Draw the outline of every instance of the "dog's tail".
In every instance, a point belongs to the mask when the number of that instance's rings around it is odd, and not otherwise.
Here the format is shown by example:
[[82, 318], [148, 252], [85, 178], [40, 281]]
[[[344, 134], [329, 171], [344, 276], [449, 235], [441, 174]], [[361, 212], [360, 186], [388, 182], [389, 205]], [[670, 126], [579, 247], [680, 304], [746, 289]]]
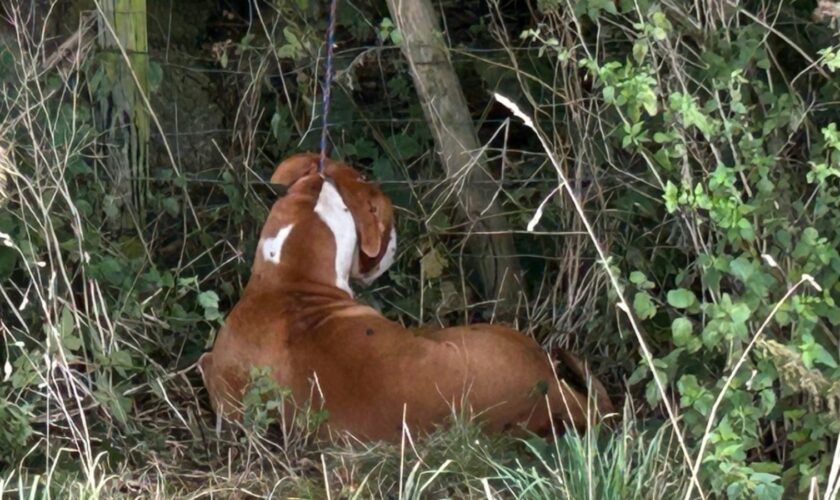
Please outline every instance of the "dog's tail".
[[558, 362], [557, 371], [558, 377], [565, 380], [571, 385], [578, 386], [583, 394], [587, 394], [590, 387], [594, 393], [594, 397], [597, 409], [602, 418], [608, 415], [617, 415], [615, 408], [603, 383], [591, 373], [585, 363], [576, 356], [564, 349], [558, 347], [551, 350], [552, 358]]

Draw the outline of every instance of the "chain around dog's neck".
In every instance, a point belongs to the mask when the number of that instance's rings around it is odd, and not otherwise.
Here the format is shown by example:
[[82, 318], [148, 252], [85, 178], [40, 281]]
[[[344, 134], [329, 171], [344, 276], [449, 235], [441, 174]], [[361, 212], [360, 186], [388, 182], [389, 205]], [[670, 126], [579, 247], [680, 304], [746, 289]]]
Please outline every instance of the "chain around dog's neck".
[[324, 175], [324, 169], [327, 156], [328, 142], [328, 117], [330, 106], [330, 93], [333, 68], [333, 51], [336, 22], [336, 10], [337, 0], [331, 0], [330, 11], [327, 39], [327, 48], [325, 74], [322, 90], [322, 126], [320, 146], [321, 147], [319, 164], [318, 165], [318, 173], [322, 178]]

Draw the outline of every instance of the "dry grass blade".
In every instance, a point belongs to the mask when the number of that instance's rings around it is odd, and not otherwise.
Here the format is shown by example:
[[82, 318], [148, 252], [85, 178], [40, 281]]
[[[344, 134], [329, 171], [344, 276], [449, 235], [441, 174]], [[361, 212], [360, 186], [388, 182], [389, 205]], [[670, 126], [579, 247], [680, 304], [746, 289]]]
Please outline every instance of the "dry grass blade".
[[506, 97], [497, 93], [493, 96], [507, 108], [535, 133], [549, 159], [554, 166], [560, 180], [560, 184], [566, 191], [574, 206], [577, 213], [588, 233], [591, 241], [599, 255], [601, 263], [608, 275], [613, 288], [618, 298], [618, 306], [627, 316], [643, 354], [644, 358], [650, 369], [674, 430], [676, 434], [687, 464], [692, 470], [692, 481], [704, 499], [705, 494], [700, 486], [696, 468], [691, 462], [691, 456], [680, 428], [677, 414], [670, 402], [664, 384], [660, 379], [653, 361], [653, 357], [630, 309], [624, 297], [620, 283], [610, 267], [608, 257], [601, 246], [579, 200], [568, 182], [552, 147], [535, 125], [532, 119], [528, 116], [512, 101]]

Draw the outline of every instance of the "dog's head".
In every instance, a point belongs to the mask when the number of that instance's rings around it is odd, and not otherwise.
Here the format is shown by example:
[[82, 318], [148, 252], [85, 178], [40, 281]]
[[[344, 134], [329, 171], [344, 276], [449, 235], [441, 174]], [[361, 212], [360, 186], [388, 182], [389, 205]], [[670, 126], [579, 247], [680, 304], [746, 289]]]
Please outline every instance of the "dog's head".
[[[392, 202], [375, 184], [367, 181], [358, 171], [343, 163], [327, 159], [324, 167], [324, 180], [317, 173], [319, 155], [314, 153], [303, 153], [291, 156], [278, 165], [270, 182], [287, 186], [291, 192], [320, 190], [315, 211], [321, 211], [321, 217], [328, 225], [335, 224], [340, 233], [342, 222], [341, 211], [346, 208], [351, 216], [356, 237], [352, 240], [353, 249], [337, 248], [337, 254], [352, 252], [347, 273], [367, 285], [380, 276], [393, 264], [396, 248], [396, 235]], [[334, 234], [338, 247], [350, 240]], [[339, 199], [330, 200], [332, 192], [337, 193]], [[327, 213], [335, 209], [333, 217]], [[333, 206], [343, 204], [345, 208]]]

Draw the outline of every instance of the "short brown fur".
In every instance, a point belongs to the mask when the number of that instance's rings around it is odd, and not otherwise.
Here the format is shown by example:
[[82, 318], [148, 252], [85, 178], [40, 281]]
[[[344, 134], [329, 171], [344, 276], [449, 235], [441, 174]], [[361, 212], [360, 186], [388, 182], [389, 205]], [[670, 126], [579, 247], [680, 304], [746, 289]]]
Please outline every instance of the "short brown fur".
[[[280, 165], [272, 179], [292, 186], [287, 195], [274, 204], [261, 236], [270, 237], [287, 224], [295, 224], [284, 245], [281, 263], [267, 263], [257, 251], [250, 282], [220, 331], [212, 352], [201, 357], [200, 366], [215, 412], [236, 419], [252, 366], [269, 366], [278, 385], [290, 387], [296, 403], [326, 407], [330, 417], [320, 431], [349, 432], [360, 439], [399, 439], [404, 418], [412, 432], [428, 433], [455, 412], [465, 411], [478, 419], [489, 433], [521, 428], [544, 434], [555, 424], [560, 428], [568, 424], [583, 430], [589, 424], [586, 395], [557, 380], [548, 357], [534, 340], [508, 327], [486, 324], [447, 328], [406, 329], [371, 308], [355, 302], [349, 294], [335, 286], [335, 242], [329, 229], [313, 211], [323, 180], [313, 171], [313, 155], [296, 155]], [[366, 183], [352, 168], [331, 160], [325, 173], [333, 181], [354, 217], [364, 255], [381, 256], [393, 219], [390, 202], [373, 184]], [[594, 385], [602, 411], [613, 411], [600, 383]], [[583, 378], [582, 362], [565, 352], [565, 364]]]

